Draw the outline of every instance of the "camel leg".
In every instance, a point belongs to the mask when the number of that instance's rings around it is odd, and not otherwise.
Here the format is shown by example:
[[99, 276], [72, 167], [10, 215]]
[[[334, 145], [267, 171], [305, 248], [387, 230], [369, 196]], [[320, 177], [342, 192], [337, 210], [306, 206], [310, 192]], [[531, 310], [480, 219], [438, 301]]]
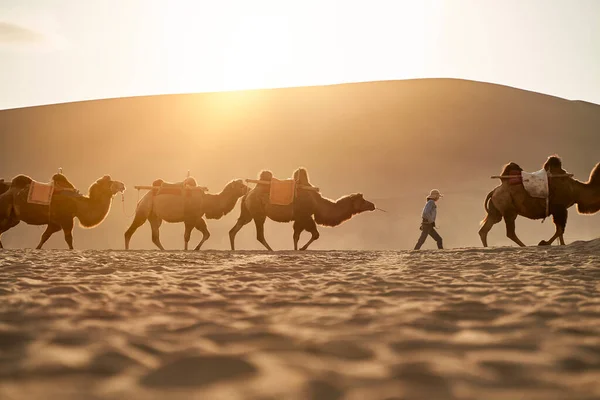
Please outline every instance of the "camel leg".
[[252, 217], [247, 209], [245, 208], [242, 202], [241, 214], [237, 221], [235, 226], [229, 231], [229, 236], [230, 240], [231, 250], [235, 250], [234, 241], [235, 243], [235, 237], [242, 227], [252, 221]]
[[266, 249], [270, 251], [274, 251], [272, 249], [267, 242], [264, 235], [264, 225], [266, 218], [266, 216], [262, 216], [258, 217], [255, 217], [254, 220], [256, 228], [257, 238], [258, 241], [265, 246]]
[[568, 209], [560, 209], [553, 212], [553, 221], [555, 225], [556, 229], [554, 235], [547, 241], [543, 240], [537, 245], [543, 246], [550, 245], [558, 238], [561, 245], [565, 245], [563, 236], [566, 226], [568, 215]]
[[479, 231], [479, 235], [481, 240], [484, 247], [487, 247], [487, 236], [489, 232], [495, 224], [499, 223], [502, 219], [502, 214], [495, 205], [491, 199], [490, 199], [487, 207], [486, 208], [487, 212], [486, 216], [482, 222], [482, 225]]
[[162, 223], [162, 220], [157, 216], [153, 213], [151, 213], [148, 219], [150, 223], [151, 227], [152, 237], [152, 241], [159, 249], [163, 251], [165, 250], [160, 241], [159, 234], [159, 229]]
[[137, 229], [145, 223], [147, 219], [147, 215], [145, 215], [141, 213], [136, 212], [136, 214], [130, 226], [127, 230], [124, 235], [125, 239], [125, 249], [128, 250], [129, 248], [129, 244], [132, 236]]
[[194, 224], [190, 222], [186, 221], [184, 223], [184, 251], [188, 251], [189, 242], [191, 239], [191, 235], [192, 231], [194, 228]]
[[312, 234], [311, 238], [309, 240], [300, 250], [303, 251], [307, 249], [311, 243], [318, 239], [320, 236], [315, 222], [311, 217], [310, 219], [306, 221], [305, 229], [310, 233]]
[[557, 217], [556, 213], [553, 218], [555, 224], [559, 224], [557, 226], [557, 231], [559, 226], [560, 226], [560, 232], [558, 236], [559, 241], [560, 245], [565, 245], [564, 236], [563, 236], [566, 229], [566, 227], [568, 216], [568, 210], [564, 209]]
[[72, 233], [73, 229], [73, 220], [71, 219], [66, 221], [65, 222], [62, 226], [63, 231], [65, 240], [70, 250], [73, 250], [73, 237]]
[[53, 223], [49, 223], [46, 229], [42, 235], [41, 239], [36, 249], [41, 249], [42, 247], [49, 238], [56, 232], [60, 231], [61, 227], [58, 225]]
[[479, 235], [481, 240], [484, 247], [488, 246], [487, 240], [487, 236], [492, 227], [496, 224], [502, 220], [502, 214], [490, 212], [483, 221], [483, 225], [481, 227], [479, 231]]
[[195, 226], [203, 235], [202, 239], [199, 243], [194, 250], [196, 251], [200, 250], [200, 249], [204, 242], [205, 242], [209, 239], [210, 235], [210, 233], [207, 228], [206, 222], [201, 218], [200, 217]]
[[294, 220], [293, 228], [294, 232], [293, 234], [294, 250], [298, 250], [298, 244], [300, 237], [301, 233], [303, 232], [304, 228], [303, 224], [300, 221], [296, 220], [295, 222]]
[[511, 215], [505, 215], [504, 218], [506, 226], [506, 231], [508, 239], [509, 238], [522, 247], [525, 247], [525, 244], [517, 237], [516, 232], [516, 228], [515, 221], [518, 215], [514, 214], [509, 214]]
[[[0, 222], [0, 237], [5, 232], [19, 224], [20, 221], [17, 219], [5, 219], [4, 221]], [[0, 249], [4, 248], [3, 247], [1, 240], [0, 241]]]

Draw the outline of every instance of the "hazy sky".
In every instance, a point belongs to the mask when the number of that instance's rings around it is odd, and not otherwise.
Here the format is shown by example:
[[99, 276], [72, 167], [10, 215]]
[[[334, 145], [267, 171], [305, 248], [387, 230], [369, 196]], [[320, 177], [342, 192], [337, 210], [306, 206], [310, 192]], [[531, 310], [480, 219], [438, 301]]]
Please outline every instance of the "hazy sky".
[[79, 100], [138, 95], [294, 86], [377, 80], [435, 77], [452, 77], [493, 82], [568, 98], [600, 103], [600, 0], [412, 0], [368, 1], [339, 0], [250, 0], [0, 0], [0, 109]]

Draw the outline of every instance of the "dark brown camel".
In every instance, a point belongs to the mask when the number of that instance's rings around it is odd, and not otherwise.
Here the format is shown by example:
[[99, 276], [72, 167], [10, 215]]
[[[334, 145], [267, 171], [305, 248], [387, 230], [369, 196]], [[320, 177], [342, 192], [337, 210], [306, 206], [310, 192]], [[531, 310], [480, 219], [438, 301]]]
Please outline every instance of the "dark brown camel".
[[235, 206], [237, 200], [250, 190], [241, 180], [233, 180], [227, 184], [219, 194], [212, 194], [197, 190], [189, 190], [185, 193], [178, 192], [161, 194], [156, 194], [152, 191], [147, 193], [138, 203], [134, 220], [125, 233], [125, 248], [129, 249], [130, 240], [135, 231], [148, 220], [150, 222], [153, 242], [160, 250], [164, 250], [159, 238], [159, 229], [163, 220], [170, 223], [184, 222], [185, 227], [184, 238], [184, 249], [187, 250], [193, 228], [198, 229], [204, 236], [194, 250], [199, 250], [203, 244], [211, 236], [203, 217], [204, 215], [208, 219], [219, 219], [230, 212]]
[[[31, 225], [48, 225], [36, 249], [41, 249], [44, 243], [50, 238], [52, 234], [62, 229], [69, 249], [73, 249], [73, 239], [72, 234], [74, 217], [77, 217], [82, 227], [91, 228], [100, 224], [109, 212], [113, 197], [116, 193], [125, 191], [125, 186], [122, 182], [114, 181], [108, 176], [104, 176], [91, 185], [87, 197], [78, 193], [64, 175], [56, 174], [51, 178], [57, 188], [52, 198], [50, 205], [33, 204], [28, 202], [28, 194], [32, 179], [24, 175], [19, 175], [12, 180], [9, 190], [0, 195], [0, 235], [4, 232], [17, 225], [22, 221]], [[59, 190], [62, 188], [73, 190]]]
[[[484, 204], [487, 214], [479, 231], [483, 246], [487, 248], [487, 235], [493, 226], [504, 218], [508, 237], [520, 246], [526, 246], [517, 236], [515, 229], [515, 221], [518, 215], [531, 219], [542, 219], [546, 217], [546, 199], [536, 198], [529, 195], [519, 178], [522, 169], [516, 163], [512, 162], [504, 167], [501, 175], [515, 175], [515, 179], [503, 179], [502, 184], [498, 186], [487, 195]], [[565, 245], [563, 236], [566, 226], [568, 214], [568, 208], [577, 203], [577, 211], [581, 214], [593, 214], [600, 211], [600, 162], [591, 171], [588, 181], [584, 183], [569, 177], [550, 177], [549, 184], [550, 191], [549, 202], [549, 215], [552, 215], [556, 230], [554, 234], [548, 241], [542, 240], [538, 245], [550, 245], [558, 238], [561, 245]], [[544, 169], [555, 175], [565, 174], [560, 158], [556, 156], [550, 156], [544, 165]]]
[[[293, 204], [287, 205], [274, 205], [269, 203], [269, 186], [259, 184], [242, 198], [240, 215], [236, 224], [229, 232], [231, 249], [235, 250], [235, 236], [243, 226], [254, 220], [257, 234], [257, 239], [267, 250], [272, 251], [264, 236], [264, 224], [267, 217], [276, 222], [289, 222], [294, 221], [293, 230], [294, 249], [297, 250], [300, 234], [305, 230], [312, 234], [311, 239], [299, 250], [306, 250], [310, 244], [319, 238], [319, 233], [317, 229], [317, 224], [330, 227], [337, 226], [362, 212], [375, 210], [375, 205], [364, 199], [362, 194], [358, 193], [345, 196], [335, 201], [326, 198], [316, 191], [298, 189], [298, 194]], [[294, 178], [298, 183], [309, 186], [308, 175], [303, 167], [294, 172]], [[270, 180], [273, 174], [269, 171], [262, 171], [259, 180]]]

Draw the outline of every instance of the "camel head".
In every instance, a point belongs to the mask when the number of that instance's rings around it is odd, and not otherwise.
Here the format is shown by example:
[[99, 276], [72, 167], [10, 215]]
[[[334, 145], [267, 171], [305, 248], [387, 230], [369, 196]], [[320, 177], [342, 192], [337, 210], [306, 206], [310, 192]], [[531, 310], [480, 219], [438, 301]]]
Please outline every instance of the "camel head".
[[105, 176], [97, 180], [89, 189], [90, 197], [92, 197], [104, 194], [109, 194], [111, 197], [115, 195], [120, 192], [124, 192], [126, 188], [123, 182], [117, 181], [112, 180], [109, 175], [105, 175]]
[[352, 207], [354, 214], [361, 213], [367, 211], [374, 211], [376, 207], [372, 202], [365, 200], [362, 193], [358, 193], [356, 194], [350, 195]]
[[243, 180], [239, 179], [232, 181], [228, 183], [223, 191], [231, 194], [236, 198], [242, 197], [243, 196], [250, 191], [249, 187], [243, 183]]
[[123, 193], [126, 189], [126, 187], [123, 182], [117, 181], [112, 181], [111, 184], [110, 189], [112, 194], [115, 195], [118, 193]]

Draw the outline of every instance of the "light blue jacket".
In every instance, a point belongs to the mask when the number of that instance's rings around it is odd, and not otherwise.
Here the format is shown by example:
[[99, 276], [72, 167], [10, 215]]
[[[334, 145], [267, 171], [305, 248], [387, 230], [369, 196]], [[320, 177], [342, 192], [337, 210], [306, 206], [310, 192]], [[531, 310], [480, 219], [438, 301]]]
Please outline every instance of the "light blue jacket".
[[429, 223], [434, 223], [436, 219], [437, 211], [437, 206], [435, 201], [431, 199], [429, 199], [423, 209], [422, 216], [423, 220]]

